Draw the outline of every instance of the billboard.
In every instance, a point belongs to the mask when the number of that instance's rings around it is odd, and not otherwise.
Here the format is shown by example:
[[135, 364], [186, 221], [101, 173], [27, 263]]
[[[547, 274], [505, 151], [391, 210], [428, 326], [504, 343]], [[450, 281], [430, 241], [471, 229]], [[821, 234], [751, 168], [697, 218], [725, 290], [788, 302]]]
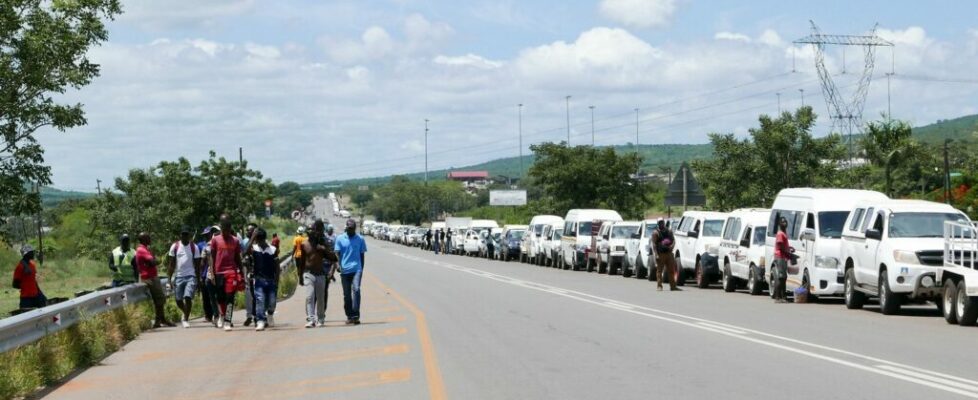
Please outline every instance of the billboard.
[[490, 200], [489, 202], [491, 206], [517, 206], [526, 205], [527, 201], [527, 194], [525, 190], [490, 190]]

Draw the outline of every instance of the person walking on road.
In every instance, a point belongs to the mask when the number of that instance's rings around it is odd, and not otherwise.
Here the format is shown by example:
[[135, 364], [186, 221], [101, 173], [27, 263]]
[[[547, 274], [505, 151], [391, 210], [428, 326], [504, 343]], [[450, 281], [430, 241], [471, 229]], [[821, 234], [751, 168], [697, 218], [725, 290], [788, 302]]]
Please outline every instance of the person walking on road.
[[201, 234], [201, 241], [197, 243], [198, 252], [201, 256], [200, 278], [198, 284], [200, 289], [202, 305], [206, 322], [216, 324], [215, 318], [218, 314], [215, 294], [216, 294], [215, 286], [207, 279], [209, 275], [211, 267], [211, 253], [210, 242], [215, 233], [219, 232], [219, 227], [205, 227]]
[[656, 268], [657, 290], [663, 290], [663, 279], [669, 279], [670, 291], [678, 291], [675, 274], [676, 266], [676, 261], [673, 251], [675, 244], [675, 239], [673, 233], [666, 225], [664, 220], [658, 219], [656, 230], [652, 233], [651, 243], [656, 255]]
[[365, 263], [365, 253], [367, 249], [365, 241], [356, 231], [357, 224], [352, 218], [346, 222], [346, 234], [338, 236], [335, 246], [335, 250], [340, 260], [341, 281], [344, 293], [344, 307], [347, 318], [346, 324], [360, 325], [361, 282], [363, 270]]
[[183, 314], [181, 323], [184, 328], [190, 328], [189, 319], [192, 307], [192, 302], [201, 274], [201, 255], [195, 244], [191, 242], [191, 236], [189, 227], [184, 227], [180, 233], [180, 240], [172, 244], [167, 254], [168, 258], [168, 273], [171, 285], [174, 289], [174, 296], [176, 304]]
[[123, 233], [120, 237], [120, 245], [112, 250], [109, 259], [109, 268], [112, 272], [112, 286], [117, 287], [135, 283], [138, 277], [135, 265], [135, 250], [131, 248], [129, 235]]
[[37, 267], [34, 261], [35, 257], [35, 252], [32, 246], [28, 245], [23, 245], [20, 250], [22, 257], [14, 269], [12, 287], [20, 290], [19, 309], [28, 309], [45, 307], [47, 304], [47, 299], [39, 287], [37, 276]]
[[243, 326], [250, 326], [254, 319], [255, 312], [254, 297], [253, 272], [253, 260], [249, 251], [251, 240], [257, 227], [255, 223], [249, 223], [246, 228], [244, 237], [243, 237], [241, 246], [242, 250], [242, 266], [244, 275], [245, 287], [244, 293], [245, 301], [246, 319]]
[[435, 255], [438, 255], [440, 251], [441, 243], [441, 236], [440, 231], [434, 231], [432, 237], [433, 235], [433, 251]]
[[297, 272], [299, 276], [299, 283], [305, 288], [306, 296], [306, 328], [312, 328], [325, 325], [325, 299], [326, 279], [325, 260], [327, 250], [325, 244], [324, 224], [322, 220], [316, 220], [312, 226], [307, 237], [301, 245], [301, 255], [297, 263]]
[[445, 236], [445, 242], [444, 240], [445, 246], [442, 253], [446, 254], [453, 254], [454, 250], [452, 246], [452, 231], [449, 227]]
[[788, 237], [786, 232], [788, 223], [786, 218], [782, 216], [778, 222], [778, 231], [776, 235], [774, 253], [774, 261], [772, 271], [772, 275], [773, 287], [771, 287], [771, 293], [776, 303], [786, 303], [786, 286], [787, 270], [789, 259], [794, 250], [790, 247]]
[[431, 249], [432, 241], [432, 233], [431, 229], [428, 229], [425, 233], [424, 237], [425, 239], [424, 246], [423, 250], [427, 250]]
[[[299, 266], [298, 261], [302, 255], [302, 245], [305, 240], [306, 227], [302, 226], [299, 226], [296, 231], [296, 235], [293, 239], [292, 248], [290, 253], [293, 257], [293, 263], [297, 270]], [[301, 273], [299, 277], [301, 279]]]
[[174, 324], [166, 320], [164, 313], [165, 296], [163, 288], [158, 275], [159, 260], [155, 257], [149, 248], [151, 241], [151, 236], [145, 232], [141, 232], [138, 237], [139, 244], [135, 254], [135, 261], [141, 282], [145, 283], [149, 290], [154, 305], [155, 319], [153, 327], [156, 328], [163, 326], [174, 327]]
[[270, 245], [276, 249], [276, 254], [274, 255], [278, 258], [281, 241], [277, 233], [273, 233]]
[[241, 243], [235, 236], [231, 226], [230, 217], [225, 214], [220, 216], [220, 234], [213, 237], [210, 242], [211, 252], [210, 260], [212, 267], [209, 272], [208, 281], [215, 286], [216, 296], [220, 316], [217, 327], [231, 332], [233, 326], [232, 319], [236, 293], [243, 284]]
[[280, 275], [279, 263], [284, 260], [279, 260], [276, 256], [279, 250], [267, 243], [267, 232], [259, 227], [255, 232], [248, 251], [253, 259], [254, 263], [255, 314], [256, 324], [256, 331], [261, 331], [274, 326], [273, 316], [276, 308], [277, 296], [277, 291]]

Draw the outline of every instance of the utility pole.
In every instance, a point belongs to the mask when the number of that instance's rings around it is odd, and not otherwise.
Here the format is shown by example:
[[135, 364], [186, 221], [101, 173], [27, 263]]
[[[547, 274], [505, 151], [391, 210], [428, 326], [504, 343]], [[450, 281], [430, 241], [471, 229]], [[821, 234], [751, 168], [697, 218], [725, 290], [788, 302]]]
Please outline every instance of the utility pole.
[[424, 136], [425, 152], [425, 185], [428, 186], [428, 137], [429, 131], [428, 124], [429, 120], [425, 118], [425, 132]]
[[635, 114], [635, 118], [636, 124], [635, 122], [636, 130], [636, 142], [635, 140], [636, 151], [638, 151], [637, 148], [639, 144], [639, 108], [634, 108]]
[[567, 139], [567, 146], [570, 147], [570, 132], [569, 111], [569, 101], [571, 97], [572, 96], [568, 95], [565, 97], [566, 103], [566, 107]]
[[799, 91], [801, 95], [801, 106], [804, 107], [805, 105], [804, 94], [804, 90], [802, 87]]
[[779, 116], [782, 112], [781, 101], [781, 93], [779, 92], [777, 93], [776, 94], [777, 98], [778, 110]]
[[945, 203], [951, 204], [951, 197], [949, 161], [949, 154], [948, 145], [953, 139], [945, 139], [943, 148], [944, 168], [944, 193]]
[[591, 112], [591, 125], [592, 147], [596, 146], [595, 145], [595, 135], [594, 114], [594, 110], [595, 106], [591, 105], [589, 108]]
[[893, 74], [892, 72], [886, 74], [887, 82], [887, 120], [891, 119], [892, 115], [891, 106], [891, 77]]
[[518, 179], [522, 180], [525, 175], [524, 163], [523, 156], [522, 128], [522, 111], [523, 105], [521, 102], [518, 106], [518, 125], [519, 147], [520, 173], [520, 175]]
[[99, 179], [97, 179], [97, 190], [99, 195], [101, 195], [101, 186], [100, 188], [101, 180]]
[[[44, 254], [42, 227], [43, 222], [40, 207], [36, 214], [36, 221], [38, 242], [37, 257], [39, 264], [43, 266]], [[40, 200], [40, 183], [35, 183], [35, 192]]]
[[239, 164], [242, 164], [243, 166], [243, 148], [241, 147], [239, 147]]

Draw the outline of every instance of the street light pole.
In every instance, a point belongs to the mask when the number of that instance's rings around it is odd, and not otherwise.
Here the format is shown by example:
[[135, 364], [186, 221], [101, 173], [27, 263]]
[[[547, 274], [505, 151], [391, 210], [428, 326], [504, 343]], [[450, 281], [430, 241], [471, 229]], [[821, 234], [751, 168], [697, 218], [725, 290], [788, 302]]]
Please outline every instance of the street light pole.
[[429, 120], [425, 118], [425, 134], [424, 138], [425, 142], [425, 185], [428, 186], [428, 137], [429, 131], [428, 124]]
[[637, 147], [639, 144], [639, 108], [635, 108], [634, 111], [635, 111], [636, 123], [636, 140], [635, 142], [636, 150], [637, 152]]
[[566, 107], [567, 139], [567, 146], [570, 147], [570, 132], [569, 111], [569, 101], [571, 97], [572, 96], [568, 95], [565, 97], [566, 103]]
[[519, 146], [520, 175], [518, 179], [522, 179], [525, 174], [524, 165], [523, 155], [522, 128], [522, 109], [523, 105], [521, 102], [518, 106], [518, 124]]
[[591, 105], [589, 108], [591, 112], [591, 125], [592, 147], [594, 147], [595, 143], [595, 138], [594, 117], [594, 110], [595, 106]]

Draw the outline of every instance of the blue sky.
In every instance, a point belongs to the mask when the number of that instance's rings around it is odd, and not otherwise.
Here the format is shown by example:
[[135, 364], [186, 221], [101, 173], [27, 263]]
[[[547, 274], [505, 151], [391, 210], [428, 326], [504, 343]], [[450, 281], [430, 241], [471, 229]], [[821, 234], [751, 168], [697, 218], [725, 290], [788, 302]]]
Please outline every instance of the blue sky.
[[[919, 124], [978, 112], [978, 83], [935, 83], [910, 77], [971, 79], [978, 65], [978, 3], [967, 1], [823, 1], [819, 2], [675, 0], [521, 1], [425, 1], [403, 0], [336, 1], [178, 0], [164, 2], [125, 1], [126, 13], [110, 23], [110, 40], [90, 53], [104, 70], [94, 84], [67, 96], [86, 104], [90, 125], [66, 133], [41, 132], [56, 187], [90, 191], [96, 178], [104, 181], [182, 154], [195, 161], [206, 157], [209, 150], [234, 158], [240, 145], [251, 163], [275, 180], [315, 181], [422, 171], [424, 156], [423, 119], [431, 119], [429, 147], [431, 169], [461, 166], [518, 154], [516, 103], [524, 103], [524, 144], [566, 139], [565, 95], [571, 95], [571, 144], [590, 143], [590, 105], [595, 105], [596, 144], [634, 142], [634, 108], [639, 107], [640, 143], [703, 143], [711, 131], [745, 135], [760, 113], [777, 113], [777, 92], [784, 110], [801, 105], [801, 93], [822, 117], [816, 135], [832, 129], [816, 77], [810, 47], [792, 46], [791, 41], [809, 33], [810, 18], [826, 33], [862, 34], [879, 21], [880, 35], [895, 43], [895, 75], [891, 83], [893, 116]], [[892, 57], [889, 50], [881, 50], [864, 115], [873, 119], [886, 109], [886, 80]], [[838, 86], [848, 89], [861, 70], [861, 53], [846, 52], [846, 74], [836, 77]], [[829, 69], [840, 74], [842, 52], [828, 53]]]

